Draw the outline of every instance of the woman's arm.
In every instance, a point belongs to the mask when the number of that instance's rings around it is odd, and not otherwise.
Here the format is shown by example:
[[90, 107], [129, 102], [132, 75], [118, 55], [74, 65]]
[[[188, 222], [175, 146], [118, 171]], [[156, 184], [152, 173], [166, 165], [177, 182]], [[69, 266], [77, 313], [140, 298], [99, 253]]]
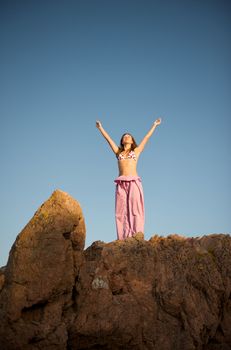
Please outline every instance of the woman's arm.
[[100, 131], [101, 133], [109, 144], [115, 154], [117, 154], [119, 150], [119, 148], [111, 138], [105, 130], [104, 130], [100, 121], [96, 121], [96, 126]]
[[160, 118], [158, 119], [154, 122], [154, 123], [151, 128], [145, 136], [141, 142], [138, 146], [137, 148], [136, 146], [136, 151], [138, 151], [138, 153], [142, 152], [147, 142], [153, 133], [157, 125], [159, 125], [161, 122], [161, 118]]

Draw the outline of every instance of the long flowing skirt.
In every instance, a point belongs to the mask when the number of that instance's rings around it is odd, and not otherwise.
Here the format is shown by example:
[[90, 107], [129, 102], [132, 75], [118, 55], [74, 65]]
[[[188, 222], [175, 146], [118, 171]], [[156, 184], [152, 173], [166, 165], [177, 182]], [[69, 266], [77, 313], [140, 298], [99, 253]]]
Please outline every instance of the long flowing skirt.
[[116, 183], [115, 198], [115, 216], [117, 232], [117, 238], [120, 240], [133, 236], [135, 233], [140, 232], [144, 233], [144, 222], [145, 218], [144, 201], [143, 189], [141, 179], [139, 176], [119, 176], [113, 181]]

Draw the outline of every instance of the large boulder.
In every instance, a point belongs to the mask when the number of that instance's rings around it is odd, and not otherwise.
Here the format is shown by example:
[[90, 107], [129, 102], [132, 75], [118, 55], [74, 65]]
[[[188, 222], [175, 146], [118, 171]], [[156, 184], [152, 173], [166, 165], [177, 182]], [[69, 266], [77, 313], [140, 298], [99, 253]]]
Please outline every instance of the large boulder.
[[85, 237], [85, 227], [83, 215], [79, 204], [65, 192], [57, 190], [38, 210], [19, 235], [11, 249], [7, 265], [0, 269], [0, 348], [6, 350], [81, 350], [86, 349], [99, 350], [231, 350], [231, 237], [227, 234], [212, 234], [200, 237], [188, 238], [175, 234], [164, 237], [155, 235], [147, 242], [141, 232], [123, 241], [116, 240], [107, 244], [98, 240], [84, 251]]
[[227, 350], [231, 348], [231, 236], [222, 234], [218, 235], [214, 234], [197, 238], [186, 238], [179, 235], [170, 235], [164, 238], [156, 235], [148, 241], [143, 240], [139, 237], [129, 238], [124, 241], [117, 241], [106, 244], [99, 241], [94, 243], [84, 251], [85, 262], [82, 266], [76, 286], [77, 293], [76, 302], [78, 312], [69, 332], [69, 349], [118, 349], [192, 350], [200, 349], [207, 350]]
[[67, 339], [67, 331], [63, 315], [67, 309], [73, 305], [72, 295], [76, 277], [82, 262], [82, 253], [85, 242], [85, 224], [81, 208], [78, 202], [66, 193], [57, 189], [46, 202], [41, 205], [32, 218], [17, 237], [11, 249], [7, 265], [4, 271], [4, 278], [0, 276], [0, 282], [2, 279], [2, 290], [0, 296], [0, 349], [31, 349], [34, 342], [38, 343], [42, 349], [54, 346], [58, 349], [63, 349]]

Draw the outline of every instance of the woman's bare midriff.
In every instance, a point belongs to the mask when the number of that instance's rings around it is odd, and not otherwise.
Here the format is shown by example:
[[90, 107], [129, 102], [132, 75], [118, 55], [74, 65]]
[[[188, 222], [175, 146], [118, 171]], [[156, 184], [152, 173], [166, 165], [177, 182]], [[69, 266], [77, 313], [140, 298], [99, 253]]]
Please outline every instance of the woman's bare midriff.
[[138, 176], [136, 169], [137, 163], [137, 161], [135, 161], [132, 159], [125, 159], [121, 160], [118, 160], [119, 174], [119, 176]]

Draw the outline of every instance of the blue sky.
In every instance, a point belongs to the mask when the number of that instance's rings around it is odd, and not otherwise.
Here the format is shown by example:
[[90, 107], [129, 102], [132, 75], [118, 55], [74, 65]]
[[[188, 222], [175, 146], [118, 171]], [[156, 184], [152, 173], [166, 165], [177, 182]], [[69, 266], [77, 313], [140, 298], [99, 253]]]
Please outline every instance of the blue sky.
[[0, 159], [1, 163], [0, 182], [1, 189], [0, 204], [0, 266], [5, 265], [13, 242], [43, 202], [48, 199], [55, 189], [61, 189], [79, 201], [84, 214], [87, 231], [86, 247], [96, 240], [108, 242], [116, 239], [114, 212], [115, 179], [118, 175], [117, 162], [113, 153], [95, 126], [95, 121], [100, 120], [106, 130], [118, 144], [123, 132], [131, 132], [138, 144], [156, 119], [161, 116], [163, 122], [155, 131], [139, 159], [138, 172], [142, 179], [144, 191], [146, 220], [145, 225], [145, 238], [149, 239], [154, 234], [165, 236], [174, 232], [186, 236], [199, 236], [212, 233], [231, 233], [230, 205], [231, 185], [230, 147], [231, 107], [230, 96], [231, 74], [231, 6], [230, 1], [218, 0], [193, 0], [175, 1], [171, 0], [135, 1], [126, 0], [24, 1], [1, 0], [0, 5], [0, 42], [1, 46], [0, 65], [1, 73], [0, 90], [1, 94], [0, 115]]

